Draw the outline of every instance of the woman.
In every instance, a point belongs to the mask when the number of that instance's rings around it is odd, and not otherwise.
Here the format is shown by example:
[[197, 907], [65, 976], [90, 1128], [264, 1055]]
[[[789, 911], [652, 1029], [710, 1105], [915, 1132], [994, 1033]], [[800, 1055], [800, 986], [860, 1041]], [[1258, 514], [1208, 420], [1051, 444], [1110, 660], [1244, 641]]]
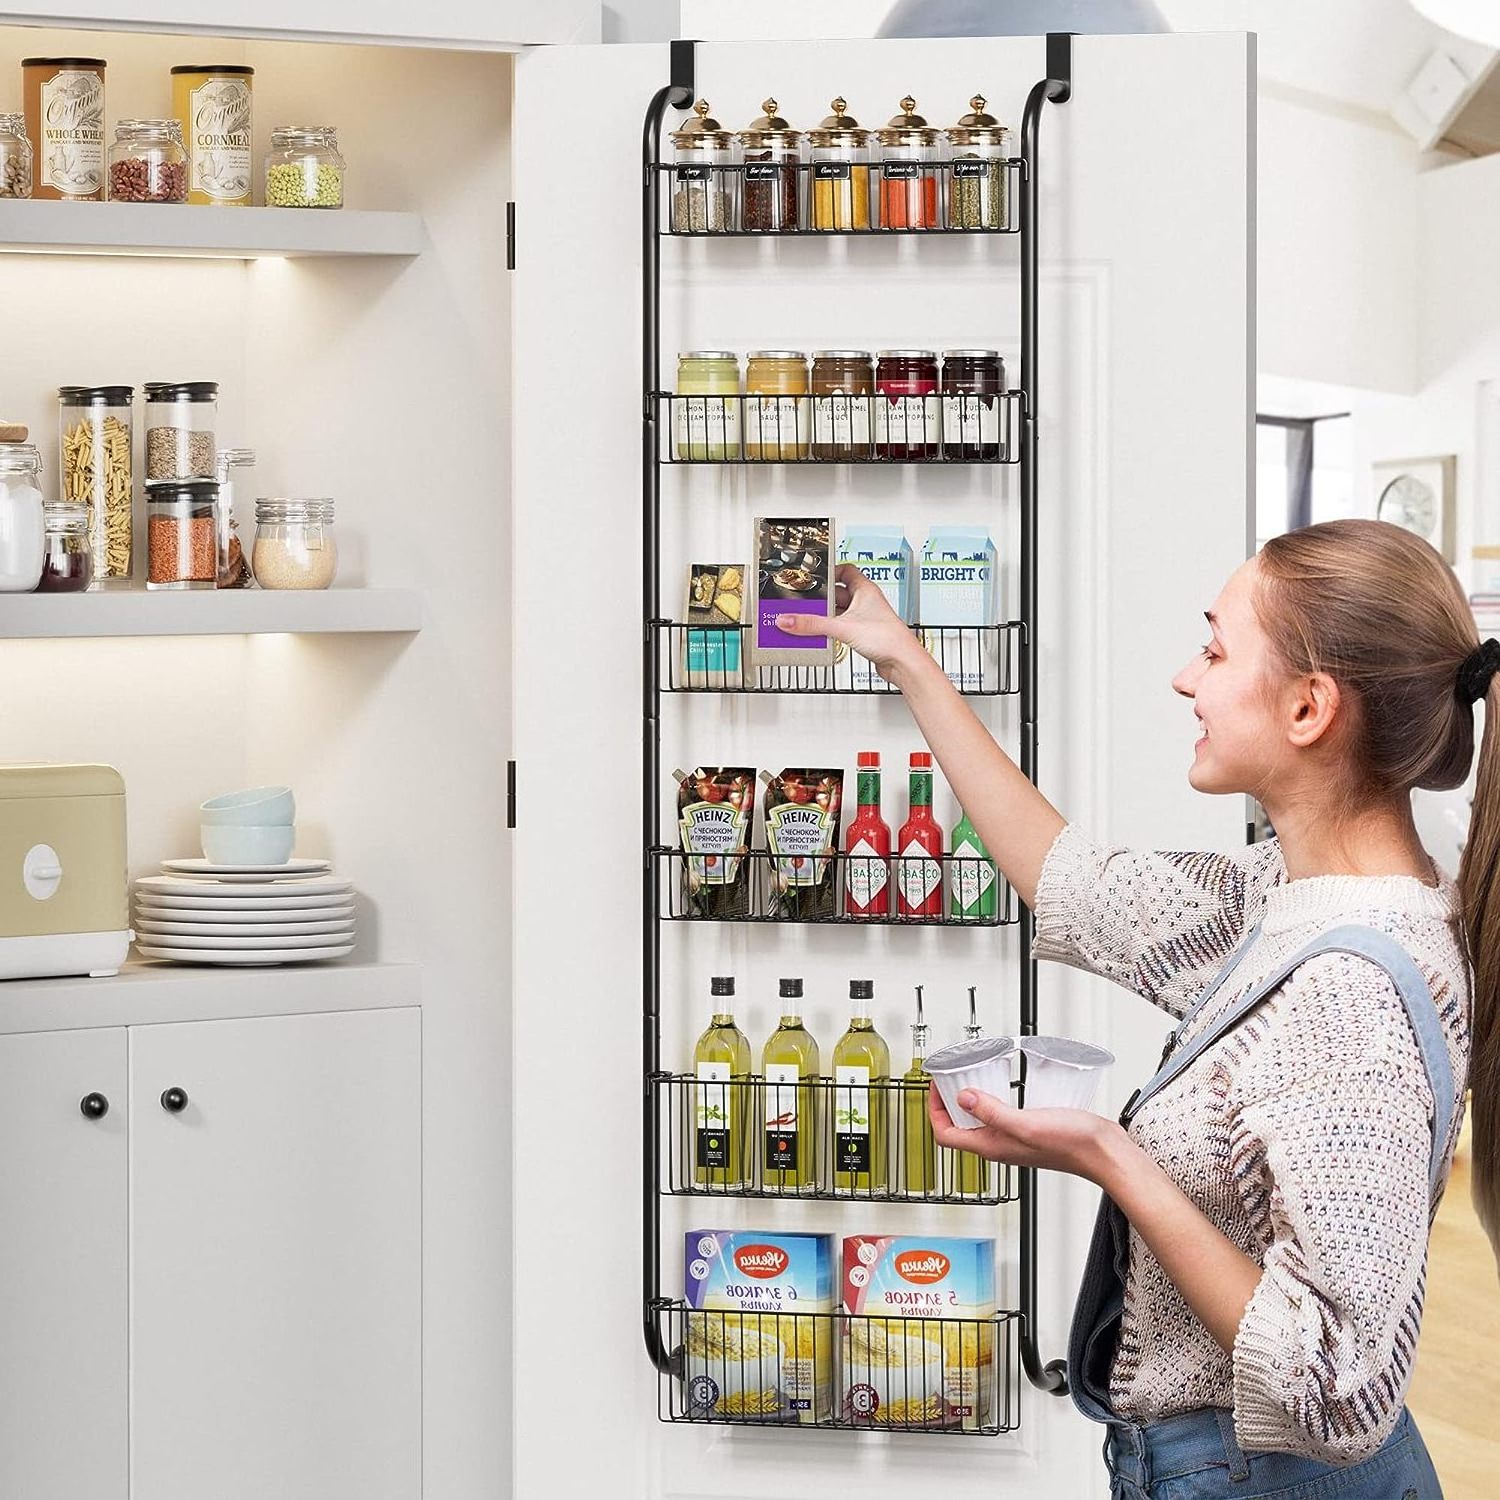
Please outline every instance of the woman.
[[1069, 1344], [1069, 1383], [1080, 1410], [1107, 1425], [1105, 1454], [1118, 1500], [1234, 1496], [1439, 1498], [1440, 1484], [1404, 1403], [1422, 1310], [1428, 1232], [1458, 1134], [1470, 1057], [1470, 953], [1474, 958], [1475, 1200], [1493, 1239], [1497, 1223], [1496, 996], [1500, 983], [1500, 731], [1485, 730], [1472, 825], [1456, 887], [1422, 849], [1411, 815], [1410, 790], [1462, 785], [1474, 754], [1474, 702], [1491, 696], [1500, 643], [1478, 646], [1474, 621], [1452, 572], [1426, 542], [1385, 523], [1350, 519], [1279, 536], [1234, 574], [1207, 615], [1212, 638], [1171, 684], [1193, 707], [1200, 729], [1188, 781], [1202, 793], [1251, 793], [1265, 806], [1278, 838], [1234, 853], [1153, 853], [1101, 847], [1057, 812], [995, 743], [876, 589], [852, 568], [841, 569], [842, 610], [828, 628], [899, 686], [955, 793], [1036, 921], [1035, 953], [1120, 982], [1179, 1019], [1162, 1068], [1115, 1123], [1083, 1110], [1018, 1110], [986, 1094], [963, 1096], [983, 1129], [959, 1130], [933, 1096], [937, 1141], [1003, 1162], [1073, 1172], [1105, 1192]]

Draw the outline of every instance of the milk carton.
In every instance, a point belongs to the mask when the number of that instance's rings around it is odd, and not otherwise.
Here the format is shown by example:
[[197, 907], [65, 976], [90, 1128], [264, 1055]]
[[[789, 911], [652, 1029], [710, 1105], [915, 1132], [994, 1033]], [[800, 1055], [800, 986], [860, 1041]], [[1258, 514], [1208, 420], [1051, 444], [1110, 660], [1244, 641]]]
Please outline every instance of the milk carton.
[[843, 1307], [852, 1317], [847, 1320], [842, 1341], [842, 1399], [845, 1418], [860, 1425], [896, 1427], [959, 1427], [978, 1430], [993, 1422], [995, 1342], [995, 1240], [925, 1236], [881, 1237], [857, 1235], [843, 1240], [842, 1275]]
[[999, 650], [995, 632], [978, 628], [998, 624], [997, 550], [984, 526], [933, 526], [922, 551], [919, 582], [924, 643], [943, 665], [949, 680], [963, 692], [991, 689], [999, 685]]
[[[901, 527], [858, 525], [848, 529], [840, 539], [839, 560], [854, 565], [879, 588], [898, 617], [907, 624], [915, 624], [918, 616], [915, 561], [912, 548]], [[857, 690], [883, 690], [886, 685], [872, 665], [857, 653], [851, 653], [852, 686]]]
[[831, 1236], [758, 1231], [695, 1230], [685, 1234], [684, 1291], [688, 1307], [683, 1374], [688, 1414], [702, 1420], [722, 1419], [811, 1424], [828, 1421], [832, 1408], [833, 1348], [836, 1334], [834, 1317], [833, 1244]]

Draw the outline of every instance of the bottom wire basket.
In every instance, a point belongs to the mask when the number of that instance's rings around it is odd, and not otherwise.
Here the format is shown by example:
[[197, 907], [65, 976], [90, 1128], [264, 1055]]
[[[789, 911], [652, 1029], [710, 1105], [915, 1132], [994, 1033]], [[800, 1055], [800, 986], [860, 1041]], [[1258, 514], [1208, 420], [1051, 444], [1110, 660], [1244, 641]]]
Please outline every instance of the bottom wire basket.
[[990, 1436], [1014, 1430], [1019, 1423], [1017, 1370], [1019, 1313], [1004, 1310], [989, 1318], [891, 1317], [824, 1312], [696, 1310], [679, 1300], [652, 1303], [658, 1331], [671, 1360], [660, 1380], [659, 1416], [663, 1422], [947, 1435]]

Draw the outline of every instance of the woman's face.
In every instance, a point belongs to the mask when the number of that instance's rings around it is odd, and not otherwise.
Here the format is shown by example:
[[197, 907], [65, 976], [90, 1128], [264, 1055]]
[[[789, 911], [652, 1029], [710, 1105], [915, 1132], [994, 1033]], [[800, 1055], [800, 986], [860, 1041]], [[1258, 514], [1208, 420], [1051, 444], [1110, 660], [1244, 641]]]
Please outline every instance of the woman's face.
[[1285, 740], [1266, 690], [1270, 646], [1260, 628], [1253, 604], [1257, 564], [1252, 557], [1233, 574], [1207, 613], [1205, 648], [1173, 678], [1173, 690], [1192, 701], [1198, 734], [1188, 780], [1195, 789], [1207, 793], [1262, 792]]

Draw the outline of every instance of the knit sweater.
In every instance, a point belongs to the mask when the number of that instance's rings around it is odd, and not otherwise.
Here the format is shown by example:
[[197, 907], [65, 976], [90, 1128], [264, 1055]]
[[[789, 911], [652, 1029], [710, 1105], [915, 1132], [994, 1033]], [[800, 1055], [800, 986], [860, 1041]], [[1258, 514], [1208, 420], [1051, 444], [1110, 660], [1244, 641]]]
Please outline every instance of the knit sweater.
[[[1128, 1131], [1214, 1225], [1263, 1269], [1229, 1353], [1206, 1331], [1133, 1228], [1123, 1318], [1111, 1378], [1111, 1403], [1123, 1419], [1146, 1423], [1201, 1407], [1231, 1408], [1242, 1449], [1293, 1453], [1342, 1466], [1372, 1455], [1396, 1427], [1410, 1378], [1423, 1305], [1429, 1226], [1433, 1095], [1403, 1003], [1386, 971], [1363, 957], [1336, 952], [1308, 960], [1245, 1019], [1142, 1107]], [[1181, 1018], [1253, 924], [1262, 930], [1183, 1041], [1214, 1022], [1270, 970], [1325, 929], [1354, 921], [1385, 931], [1401, 941], [1429, 983], [1449, 1049], [1456, 1089], [1452, 1129], [1443, 1145], [1445, 1180], [1459, 1129], [1469, 1054], [1469, 973], [1456, 924], [1457, 890], [1434, 866], [1435, 887], [1412, 877], [1317, 876], [1289, 881], [1276, 839], [1234, 852], [1151, 852], [1102, 847], [1069, 824], [1046, 855], [1036, 894], [1034, 954], [1108, 978]]]

